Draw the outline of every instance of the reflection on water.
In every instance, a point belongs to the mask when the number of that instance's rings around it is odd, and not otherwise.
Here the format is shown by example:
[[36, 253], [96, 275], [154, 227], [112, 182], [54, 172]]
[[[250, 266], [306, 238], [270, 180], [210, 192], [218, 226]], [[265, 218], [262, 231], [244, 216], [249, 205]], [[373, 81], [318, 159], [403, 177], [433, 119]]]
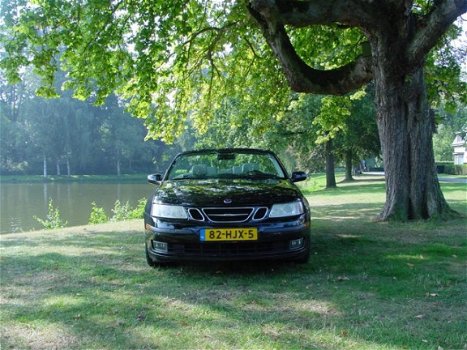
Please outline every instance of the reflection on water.
[[113, 216], [111, 211], [117, 199], [122, 203], [128, 202], [133, 208], [141, 198], [145, 198], [151, 193], [153, 186], [149, 184], [107, 183], [37, 183], [31, 184], [1, 183], [0, 188], [0, 212], [1, 216], [0, 227], [1, 233], [26, 231], [43, 227], [32, 217], [36, 216], [45, 220], [48, 209], [48, 202], [52, 198], [54, 206], [59, 209], [63, 221], [67, 221], [69, 226], [83, 225], [88, 223], [92, 202], [96, 202], [97, 206], [104, 208], [108, 216]]

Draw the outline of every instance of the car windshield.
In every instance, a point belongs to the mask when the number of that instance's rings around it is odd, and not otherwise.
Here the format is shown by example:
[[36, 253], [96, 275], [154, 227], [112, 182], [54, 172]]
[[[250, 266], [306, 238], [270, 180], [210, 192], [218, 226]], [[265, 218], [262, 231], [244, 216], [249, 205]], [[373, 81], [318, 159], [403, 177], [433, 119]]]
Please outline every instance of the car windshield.
[[275, 156], [272, 153], [247, 151], [207, 151], [182, 154], [177, 157], [169, 169], [167, 177], [168, 180], [197, 179], [215, 179], [233, 178], [266, 179], [283, 178], [287, 177]]

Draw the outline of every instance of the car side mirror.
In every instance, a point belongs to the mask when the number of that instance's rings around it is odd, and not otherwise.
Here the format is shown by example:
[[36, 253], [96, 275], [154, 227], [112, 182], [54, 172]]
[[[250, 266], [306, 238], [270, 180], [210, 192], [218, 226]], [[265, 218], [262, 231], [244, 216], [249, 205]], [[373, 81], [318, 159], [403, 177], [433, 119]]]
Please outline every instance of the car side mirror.
[[160, 174], [152, 174], [147, 176], [147, 181], [152, 184], [159, 185], [161, 185], [160, 184], [162, 180], [162, 175]]
[[305, 172], [301, 171], [295, 171], [297, 172], [293, 172], [291, 178], [292, 182], [296, 182], [303, 181], [307, 179], [307, 174]]

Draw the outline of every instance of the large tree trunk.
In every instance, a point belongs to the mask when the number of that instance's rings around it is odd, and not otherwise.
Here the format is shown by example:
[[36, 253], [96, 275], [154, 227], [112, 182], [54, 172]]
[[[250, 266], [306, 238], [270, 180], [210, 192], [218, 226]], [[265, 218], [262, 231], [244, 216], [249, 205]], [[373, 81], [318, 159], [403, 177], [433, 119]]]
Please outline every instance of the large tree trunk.
[[386, 182], [386, 203], [379, 216], [379, 220], [398, 220], [425, 219], [437, 216], [443, 216], [452, 212], [449, 208], [440, 189], [435, 167], [432, 142], [432, 137], [434, 129], [434, 114], [429, 108], [427, 100], [422, 68], [417, 69], [413, 74], [397, 80], [390, 72], [384, 70], [384, 65], [380, 65], [375, 75], [376, 89], [376, 102], [378, 106], [378, 126], [382, 149]]
[[328, 140], [330, 141], [327, 141], [325, 146], [326, 162], [326, 188], [335, 188], [336, 186], [335, 174], [334, 159], [332, 143], [332, 140]]

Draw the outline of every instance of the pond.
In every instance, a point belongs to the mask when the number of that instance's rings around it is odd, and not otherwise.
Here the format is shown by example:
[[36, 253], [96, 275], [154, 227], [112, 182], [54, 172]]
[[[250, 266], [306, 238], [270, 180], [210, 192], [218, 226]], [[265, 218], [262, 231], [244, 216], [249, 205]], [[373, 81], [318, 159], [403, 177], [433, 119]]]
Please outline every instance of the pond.
[[48, 202], [52, 198], [54, 207], [59, 209], [62, 220], [69, 222], [66, 226], [84, 225], [88, 223], [92, 207], [91, 203], [95, 202], [98, 207], [103, 207], [110, 218], [117, 199], [123, 204], [128, 201], [131, 207], [135, 207], [139, 199], [148, 197], [152, 193], [153, 185], [146, 183], [86, 183], [72, 182], [70, 183], [0, 183], [0, 233], [8, 233], [41, 229], [42, 225], [33, 216], [45, 219], [48, 211]]

